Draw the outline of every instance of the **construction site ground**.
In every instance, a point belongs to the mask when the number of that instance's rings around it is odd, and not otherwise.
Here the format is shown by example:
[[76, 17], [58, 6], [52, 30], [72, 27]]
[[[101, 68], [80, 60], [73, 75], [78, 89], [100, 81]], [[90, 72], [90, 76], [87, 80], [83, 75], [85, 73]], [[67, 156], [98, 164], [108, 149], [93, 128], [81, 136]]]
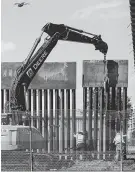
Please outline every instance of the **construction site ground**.
[[[118, 172], [116, 171], [121, 171], [121, 167], [120, 162], [116, 163], [115, 161], [111, 161], [97, 160], [93, 160], [91, 161], [75, 161], [73, 165], [72, 166], [68, 168], [64, 167], [60, 170], [58, 171], [97, 171], [95, 172], [100, 171], [113, 171]], [[131, 160], [125, 160], [127, 161], [123, 161], [123, 171], [135, 171], [135, 161]]]

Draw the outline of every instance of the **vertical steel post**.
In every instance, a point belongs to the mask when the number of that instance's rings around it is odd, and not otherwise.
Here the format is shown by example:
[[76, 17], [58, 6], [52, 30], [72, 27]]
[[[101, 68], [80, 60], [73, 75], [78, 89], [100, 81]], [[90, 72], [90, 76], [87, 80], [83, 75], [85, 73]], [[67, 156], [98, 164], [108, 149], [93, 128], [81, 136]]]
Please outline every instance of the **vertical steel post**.
[[33, 123], [34, 127], [38, 128], [37, 127], [37, 122], [35, 116], [36, 118], [36, 112], [37, 106], [36, 101], [37, 103], [36, 95], [36, 91], [37, 90], [33, 89]]
[[98, 130], [98, 87], [95, 87], [95, 88], [94, 92], [95, 90], [94, 97], [94, 150], [97, 151], [97, 136], [98, 132], [97, 134]]
[[31, 89], [31, 126], [34, 126], [34, 118], [33, 120], [34, 112], [34, 99], [33, 95], [34, 97], [33, 93], [33, 89]]
[[41, 90], [42, 92], [41, 91], [42, 95], [41, 97], [42, 101], [42, 112], [41, 116], [42, 130], [42, 135], [44, 138], [44, 146], [42, 150], [45, 152], [45, 141], [46, 143], [45, 136], [45, 117], [44, 119], [45, 115], [44, 117], [45, 112], [44, 103], [45, 105], [44, 98], [44, 94], [45, 96], [44, 91], [44, 89]]
[[6, 111], [9, 112], [9, 89], [6, 90], [7, 94], [6, 92], [7, 97], [6, 99], [7, 101], [6, 105], [7, 103], [6, 107]]
[[7, 107], [6, 106], [8, 102], [8, 91], [9, 90], [5, 89], [5, 113], [7, 111]]
[[44, 90], [44, 132], [45, 146], [45, 152], [48, 152], [48, 94], [47, 90]]
[[88, 145], [90, 149], [90, 151], [92, 151], [94, 144], [93, 146], [92, 133], [92, 128], [93, 114], [93, 105], [92, 107], [93, 103], [93, 90], [91, 86], [89, 89], [89, 103], [88, 118]]
[[[120, 111], [121, 111], [122, 107], [121, 93], [121, 87], [118, 87], [117, 90], [117, 110]], [[119, 130], [120, 130], [120, 119], [117, 120], [117, 125], [116, 129]]]
[[64, 152], [65, 146], [65, 138], [64, 140], [65, 137], [65, 133], [64, 122], [65, 118], [64, 115], [64, 89], [62, 89], [61, 92], [61, 148], [62, 152]]
[[104, 94], [106, 94], [105, 107], [105, 113], [106, 117], [105, 115], [106, 123], [106, 146], [105, 144], [106, 149], [104, 150], [109, 151], [109, 117], [110, 103], [110, 87], [109, 87], [106, 93]]
[[42, 90], [40, 88], [39, 93], [39, 126], [40, 132], [42, 135], [42, 108], [43, 110], [42, 103]]
[[[103, 115], [104, 101], [104, 88], [101, 88], [100, 93], [99, 91], [100, 97], [99, 96], [100, 102], [100, 108], [99, 112], [100, 116], [99, 119], [100, 117], [100, 121], [99, 136], [99, 152], [102, 152], [103, 150]], [[103, 157], [103, 156], [101, 153], [100, 156], [101, 160]]]
[[5, 88], [4, 91], [4, 114], [6, 111], [5, 107], [7, 100], [7, 93]]
[[32, 147], [32, 134], [31, 121], [31, 115], [30, 118], [30, 122], [29, 126], [30, 130], [30, 153], [31, 167], [31, 171], [33, 171], [33, 160]]
[[31, 91], [32, 90], [28, 89], [28, 93], [29, 101], [29, 107], [28, 111], [31, 111]]
[[53, 151], [53, 91], [54, 90], [50, 89], [50, 95], [49, 93], [50, 99], [49, 97], [50, 109], [50, 151]]
[[73, 150], [76, 146], [76, 140], [73, 135], [75, 132], [76, 134], [76, 90], [74, 89], [72, 89], [72, 144]]
[[[10, 99], [10, 95], [11, 93], [9, 88], [9, 112], [11, 112], [11, 108]], [[1, 101], [2, 101], [2, 100], [1, 99]]]
[[[116, 112], [115, 114], [116, 108], [116, 100], [115, 102], [116, 98], [116, 87], [112, 87], [112, 91], [111, 102], [111, 109], [113, 113], [111, 113], [111, 143], [110, 141], [111, 145], [113, 144], [113, 140], [115, 136], [115, 122]], [[111, 150], [114, 150], [112, 149], [114, 148], [110, 147]]]
[[122, 152], [123, 146], [123, 121], [122, 117], [123, 119], [121, 112], [120, 113], [120, 138], [121, 136], [120, 145], [120, 168], [121, 172], [123, 171], [123, 150]]
[[67, 89], [66, 92], [66, 103], [67, 109], [66, 107], [67, 113], [66, 111], [67, 121], [67, 148], [69, 151], [70, 147], [70, 89]]
[[59, 92], [58, 91], [60, 90], [56, 89], [55, 92], [55, 129], [56, 133], [55, 131], [56, 135], [56, 140], [55, 145], [56, 143], [55, 147], [57, 152], [59, 152]]
[[4, 111], [4, 90], [2, 88], [1, 93], [1, 108], [3, 114]]
[[126, 138], [127, 130], [127, 89], [125, 86], [123, 89], [123, 128], [124, 142], [125, 142], [124, 147], [123, 154], [124, 152], [123, 158], [126, 159], [126, 147], [127, 139], [126, 141], [127, 136]]
[[[86, 132], [86, 126], [87, 112], [87, 87], [83, 87], [83, 133], [85, 134]], [[79, 158], [82, 158], [83, 160], [87, 157], [85, 157], [85, 152], [82, 154], [84, 155], [80, 155], [83, 156]], [[84, 143], [86, 146], [86, 135], [85, 135], [84, 139]], [[85, 151], [86, 151], [86, 147], [84, 147], [84, 151]]]
[[39, 104], [40, 106], [39, 101], [39, 89], [36, 89], [36, 124], [38, 131], [40, 127], [39, 124], [39, 120], [40, 122], [39, 117]]
[[[87, 110], [87, 89], [85, 86], [83, 89], [83, 133], [86, 133], [86, 124]], [[84, 137], [84, 142], [86, 145], [86, 137]]]

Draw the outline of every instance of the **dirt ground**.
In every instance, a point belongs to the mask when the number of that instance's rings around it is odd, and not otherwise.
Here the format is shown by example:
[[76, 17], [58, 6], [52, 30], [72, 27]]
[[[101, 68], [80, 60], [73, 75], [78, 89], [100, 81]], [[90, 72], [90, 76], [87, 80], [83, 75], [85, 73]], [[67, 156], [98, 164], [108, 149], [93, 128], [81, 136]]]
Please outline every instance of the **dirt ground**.
[[[87, 171], [96, 171], [94, 172], [101, 171], [116, 171], [114, 172], [120, 171], [120, 162], [116, 163], [116, 162], [109, 161], [99, 160], [94, 160], [92, 161], [76, 161], [74, 165], [72, 165], [72, 167], [67, 168], [63, 168], [60, 170], [58, 171], [84, 171], [82, 172]], [[133, 161], [127, 161], [123, 162], [123, 171], [135, 171], [135, 162]]]

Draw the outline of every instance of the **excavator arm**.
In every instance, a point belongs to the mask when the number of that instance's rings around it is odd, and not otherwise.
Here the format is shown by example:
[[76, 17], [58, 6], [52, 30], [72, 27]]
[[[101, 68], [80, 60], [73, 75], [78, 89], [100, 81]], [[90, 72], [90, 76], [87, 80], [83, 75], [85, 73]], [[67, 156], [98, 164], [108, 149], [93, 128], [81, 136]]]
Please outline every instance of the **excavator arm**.
[[[27, 110], [26, 106], [25, 97], [25, 90], [27, 90], [31, 82], [46, 59], [59, 40], [66, 41], [70, 41], [75, 42], [92, 44], [94, 45], [96, 50], [98, 50], [105, 55], [107, 54], [108, 48], [107, 44], [102, 40], [100, 34], [99, 36], [97, 35], [86, 32], [70, 27], [60, 24], [61, 25], [51, 23], [47, 23], [42, 29], [42, 32], [39, 38], [37, 38], [34, 44], [34, 45], [25, 61], [22, 64], [16, 71], [16, 76], [13, 82], [11, 90], [10, 100], [10, 104], [11, 110], [19, 110], [23, 111]], [[33, 56], [33, 54], [36, 48], [39, 43], [44, 32], [48, 34], [48, 35], [43, 44]]]
[[59, 33], [55, 33], [49, 40], [46, 40], [36, 53], [34, 55], [31, 59], [27, 59], [27, 61], [26, 61], [18, 68], [16, 72], [16, 76], [13, 82], [11, 90], [10, 99], [10, 104], [11, 110], [18, 110], [25, 111], [26, 109], [25, 92], [25, 88], [27, 91], [28, 87], [36, 74], [46, 59], [48, 55], [49, 55], [51, 51], [55, 46], [58, 40], [60, 35]]
[[76, 42], [80, 43], [84, 43], [93, 44], [95, 46], [95, 50], [98, 50], [105, 55], [106, 55], [107, 51], [108, 51], [108, 47], [107, 43], [106, 43], [101, 39], [101, 35], [97, 35], [81, 30], [61, 24], [60, 25], [51, 23], [47, 23], [42, 29], [42, 31], [46, 32], [49, 36], [53, 36], [56, 32], [60, 33], [60, 37], [59, 40]]

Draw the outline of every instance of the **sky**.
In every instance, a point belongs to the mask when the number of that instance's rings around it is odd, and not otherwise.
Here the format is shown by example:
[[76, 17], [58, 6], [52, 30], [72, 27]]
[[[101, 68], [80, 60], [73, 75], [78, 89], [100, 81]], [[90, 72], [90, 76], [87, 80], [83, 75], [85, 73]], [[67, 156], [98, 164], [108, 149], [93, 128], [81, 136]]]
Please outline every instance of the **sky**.
[[[63, 24], [87, 31], [96, 34], [101, 34], [104, 41], [108, 43], [109, 48], [107, 56], [107, 60], [129, 60], [129, 78], [128, 95], [131, 99], [133, 104], [135, 105], [135, 95], [134, 91], [135, 85], [135, 74], [133, 64], [133, 51], [131, 29], [130, 24], [131, 22], [130, 17], [129, 4], [129, 0], [24, 0], [31, 4], [26, 6], [22, 8], [18, 8], [14, 3], [23, 1], [17, 0], [1, 0], [1, 62], [22, 62], [27, 56], [36, 38], [40, 35], [41, 29], [46, 23], [50, 22], [58, 24]], [[60, 41], [48, 57], [46, 62], [65, 62], [72, 61], [77, 62], [77, 107], [82, 108], [82, 74], [82, 60], [103, 60], [103, 55], [99, 51], [95, 51], [94, 46], [89, 44], [79, 44], [68, 42], [64, 42]]]

